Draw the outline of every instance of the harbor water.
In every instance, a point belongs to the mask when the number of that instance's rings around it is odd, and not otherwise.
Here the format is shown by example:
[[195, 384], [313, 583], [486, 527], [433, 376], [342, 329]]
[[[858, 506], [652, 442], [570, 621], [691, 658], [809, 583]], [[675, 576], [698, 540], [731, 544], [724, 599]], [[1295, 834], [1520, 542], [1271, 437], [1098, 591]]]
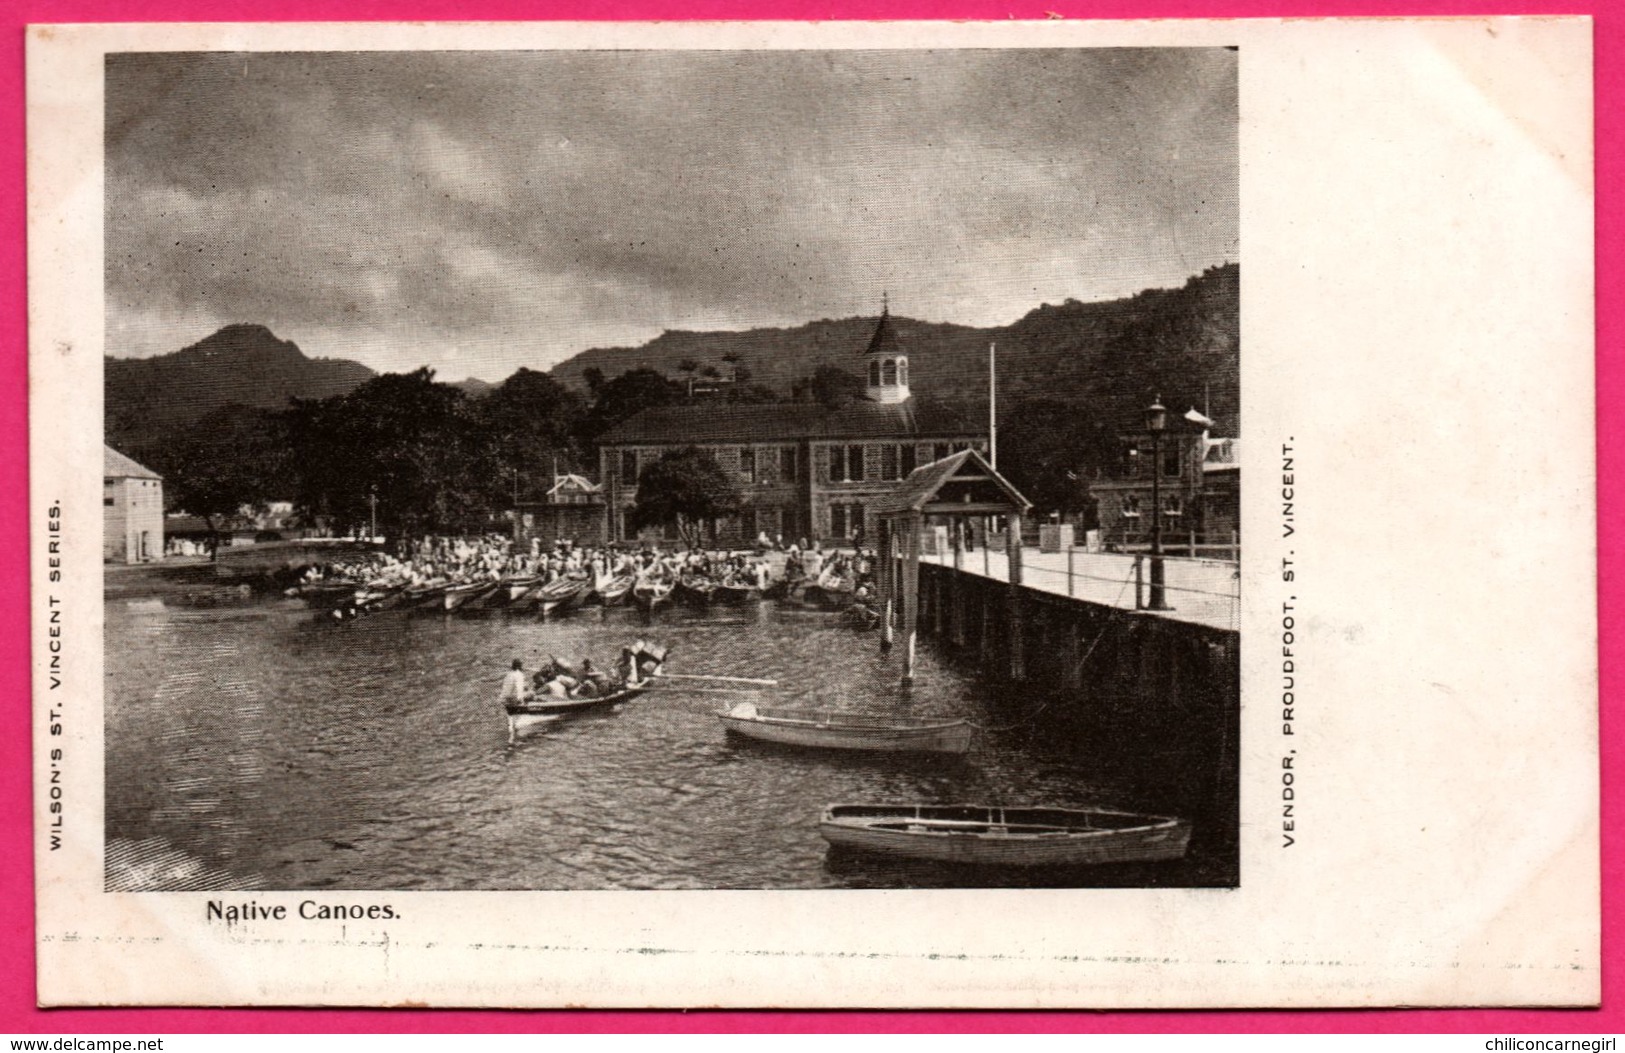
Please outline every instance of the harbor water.
[[[585, 610], [544, 623], [533, 614], [429, 615], [385, 612], [342, 623], [323, 622], [297, 600], [277, 598], [209, 609], [170, 605], [160, 598], [110, 598], [106, 607], [106, 833], [109, 889], [455, 890], [1019, 886], [1228, 886], [1237, 882], [1233, 821], [1203, 790], [1223, 781], [1188, 751], [1169, 752], [1064, 728], [1065, 698], [1032, 706], [1031, 689], [983, 678], [922, 643], [912, 689], [899, 687], [899, 661], [833, 613], [769, 603], [701, 611], [663, 606], [649, 624], [636, 609]], [[1197, 823], [1189, 858], [1173, 863], [1008, 871], [958, 867], [832, 851], [817, 832], [818, 814], [827, 803], [865, 801], [1102, 807], [1180, 815]], [[673, 649], [667, 671], [772, 678], [781, 686], [756, 693], [691, 682], [667, 682], [610, 712], [530, 724], [513, 744], [496, 693], [513, 657], [533, 670], [549, 656], [609, 665], [623, 645], [639, 637]], [[715, 713], [741, 702], [967, 718], [984, 728], [965, 758], [808, 752], [729, 738]]]

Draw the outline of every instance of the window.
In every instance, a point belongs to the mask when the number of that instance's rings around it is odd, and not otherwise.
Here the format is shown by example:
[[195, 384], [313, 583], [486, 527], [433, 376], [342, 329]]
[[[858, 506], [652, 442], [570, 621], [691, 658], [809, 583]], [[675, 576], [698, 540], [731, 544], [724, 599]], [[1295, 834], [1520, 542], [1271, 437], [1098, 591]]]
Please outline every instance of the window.
[[1135, 495], [1130, 494], [1124, 497], [1122, 503], [1122, 516], [1127, 519], [1138, 519], [1140, 516], [1140, 503], [1139, 498]]
[[891, 359], [885, 359], [882, 369], [882, 383], [885, 385], [892, 385], [897, 383], [897, 370], [895, 361]]
[[1122, 469], [1122, 473], [1125, 478], [1134, 478], [1140, 474], [1140, 464], [1141, 460], [1138, 448], [1130, 447], [1125, 451]]
[[637, 450], [623, 450], [620, 456], [620, 474], [623, 485], [632, 486], [636, 485], [639, 471]]
[[869, 367], [869, 382], [870, 386], [879, 386], [881, 382], [881, 368], [879, 360], [871, 360]]
[[740, 472], [746, 481], [754, 483], [757, 478], [756, 451], [752, 448], [744, 448], [739, 452]]
[[902, 386], [908, 385], [908, 365], [906, 357], [897, 359], [897, 383]]
[[848, 540], [864, 530], [864, 506], [860, 504], [831, 504], [830, 509], [830, 536], [840, 540]]
[[950, 443], [938, 443], [934, 444], [933, 451], [933, 460], [941, 460], [946, 458], [951, 455], [953, 451]]
[[1180, 473], [1180, 450], [1176, 447], [1162, 451], [1162, 476], [1167, 477], [1178, 477]]
[[899, 451], [897, 445], [887, 444], [881, 447], [880, 477], [884, 480], [895, 480], [900, 478], [899, 471]]
[[115, 505], [115, 498], [111, 496], [106, 496], [104, 499], [104, 506], [111, 507]]
[[1169, 495], [1164, 499], [1163, 506], [1163, 510], [1165, 517], [1176, 518], [1180, 517], [1182, 513], [1182, 505], [1180, 499], [1177, 495]]
[[792, 482], [798, 481], [798, 451], [796, 447], [791, 446], [780, 448], [780, 476], [783, 481]]
[[830, 471], [829, 478], [831, 482], [862, 481], [864, 477], [864, 448], [860, 445], [840, 446], [830, 446]]
[[900, 475], [904, 478], [914, 471], [917, 466], [916, 461], [917, 450], [914, 444], [905, 444], [899, 449], [901, 462]]

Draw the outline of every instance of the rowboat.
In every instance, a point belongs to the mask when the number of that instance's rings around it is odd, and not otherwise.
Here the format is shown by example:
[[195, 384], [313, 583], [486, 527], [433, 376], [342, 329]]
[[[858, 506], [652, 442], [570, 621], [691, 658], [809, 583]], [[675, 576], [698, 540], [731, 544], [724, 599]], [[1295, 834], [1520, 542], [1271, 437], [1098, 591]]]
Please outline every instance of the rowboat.
[[674, 588], [674, 584], [668, 580], [639, 578], [632, 589], [632, 596], [635, 603], [647, 613], [652, 613], [654, 608], [668, 600]]
[[[652, 687], [669, 652], [668, 648], [652, 648], [639, 641], [622, 651], [622, 662], [627, 670], [626, 679], [606, 685], [608, 690], [568, 697], [559, 697], [543, 694], [521, 701], [511, 700], [504, 702], [509, 728], [509, 743], [514, 742], [521, 722], [551, 719], [598, 710], [608, 709], [638, 697]], [[577, 671], [555, 659], [554, 664], [560, 669], [573, 673]]]
[[677, 593], [684, 601], [697, 606], [704, 606], [710, 603], [717, 588], [716, 581], [696, 575], [684, 575], [678, 582]]
[[510, 717], [529, 716], [550, 716], [582, 712], [594, 709], [611, 707], [636, 697], [647, 691], [651, 685], [647, 682], [634, 686], [627, 686], [606, 694], [581, 697], [556, 698], [539, 696], [531, 701], [506, 703], [505, 708]]
[[356, 606], [369, 612], [388, 610], [402, 605], [406, 599], [406, 590], [399, 586], [376, 584], [371, 584], [356, 593]]
[[845, 610], [855, 601], [855, 584], [852, 580], [836, 576], [829, 576], [807, 586], [803, 591], [803, 601], [831, 610]]
[[1185, 857], [1192, 825], [1181, 819], [1107, 810], [959, 805], [834, 804], [825, 808], [818, 827], [822, 836], [833, 846], [941, 862], [1004, 866], [1053, 866], [1166, 861]]
[[718, 602], [736, 604], [742, 604], [756, 601], [761, 598], [761, 593], [755, 586], [731, 582], [722, 582], [715, 585], [712, 595], [713, 601]]
[[298, 594], [310, 608], [320, 611], [329, 611], [343, 608], [353, 605], [356, 595], [363, 584], [357, 581], [344, 581], [311, 583], [300, 587]]
[[448, 611], [456, 610], [473, 600], [497, 588], [496, 584], [487, 581], [466, 583], [449, 586], [442, 596], [443, 608]]
[[594, 588], [593, 593], [604, 606], [612, 606], [623, 602], [630, 593], [636, 580], [633, 575], [627, 574], [604, 579], [601, 584]]
[[896, 752], [931, 752], [961, 754], [968, 752], [975, 730], [963, 719], [882, 715], [793, 708], [761, 708], [748, 701], [716, 714], [729, 732], [753, 739], [801, 747]]
[[521, 577], [504, 578], [502, 586], [506, 593], [507, 602], [511, 605], [519, 602], [527, 594], [540, 584], [540, 578], [534, 574]]
[[406, 595], [402, 605], [411, 608], [421, 608], [442, 607], [445, 594], [451, 586], [443, 582], [436, 584], [429, 584], [418, 586], [411, 586], [404, 590]]
[[569, 578], [561, 578], [535, 590], [531, 595], [536, 598], [537, 605], [544, 617], [557, 613], [562, 613], [580, 602], [590, 590], [590, 584], [583, 579]]
[[476, 592], [462, 604], [460, 609], [467, 611], [480, 610], [506, 606], [509, 601], [508, 591], [506, 583], [501, 581], [488, 581], [481, 583], [482, 591]]

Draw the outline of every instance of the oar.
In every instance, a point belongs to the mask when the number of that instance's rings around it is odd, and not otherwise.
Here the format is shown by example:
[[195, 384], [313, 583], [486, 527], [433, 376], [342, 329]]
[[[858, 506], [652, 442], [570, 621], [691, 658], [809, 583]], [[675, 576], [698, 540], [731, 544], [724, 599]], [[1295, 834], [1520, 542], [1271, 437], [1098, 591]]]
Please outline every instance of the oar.
[[680, 674], [663, 672], [655, 675], [660, 679], [710, 681], [768, 686], [778, 686], [778, 680], [717, 675], [697, 674]]
[[[761, 688], [751, 686], [725, 687], [708, 687], [671, 684], [672, 690], [686, 694], [695, 693], [748, 694], [757, 694]], [[656, 684], [650, 686], [657, 687], [660, 685]]]

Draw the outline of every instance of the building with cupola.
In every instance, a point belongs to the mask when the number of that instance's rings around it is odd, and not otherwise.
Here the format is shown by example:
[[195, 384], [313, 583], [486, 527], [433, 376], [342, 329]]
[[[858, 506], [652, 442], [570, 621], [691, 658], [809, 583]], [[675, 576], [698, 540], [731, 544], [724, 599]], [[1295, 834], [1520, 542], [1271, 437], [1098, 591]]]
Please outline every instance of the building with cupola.
[[620, 422], [599, 439], [600, 478], [606, 505], [605, 534], [609, 540], [663, 540], [658, 531], [630, 532], [626, 521], [636, 501], [639, 472], [670, 450], [694, 446], [707, 451], [734, 480], [743, 500], [739, 514], [717, 525], [717, 542], [745, 544], [765, 531], [770, 537], [847, 545], [860, 536], [872, 543], [876, 531], [875, 504], [918, 466], [967, 448], [987, 452], [988, 430], [947, 407], [917, 398], [910, 384], [910, 343], [893, 323], [886, 303], [866, 346], [852, 349], [866, 381], [863, 396], [836, 407], [804, 403], [732, 404], [709, 401], [648, 409]]

